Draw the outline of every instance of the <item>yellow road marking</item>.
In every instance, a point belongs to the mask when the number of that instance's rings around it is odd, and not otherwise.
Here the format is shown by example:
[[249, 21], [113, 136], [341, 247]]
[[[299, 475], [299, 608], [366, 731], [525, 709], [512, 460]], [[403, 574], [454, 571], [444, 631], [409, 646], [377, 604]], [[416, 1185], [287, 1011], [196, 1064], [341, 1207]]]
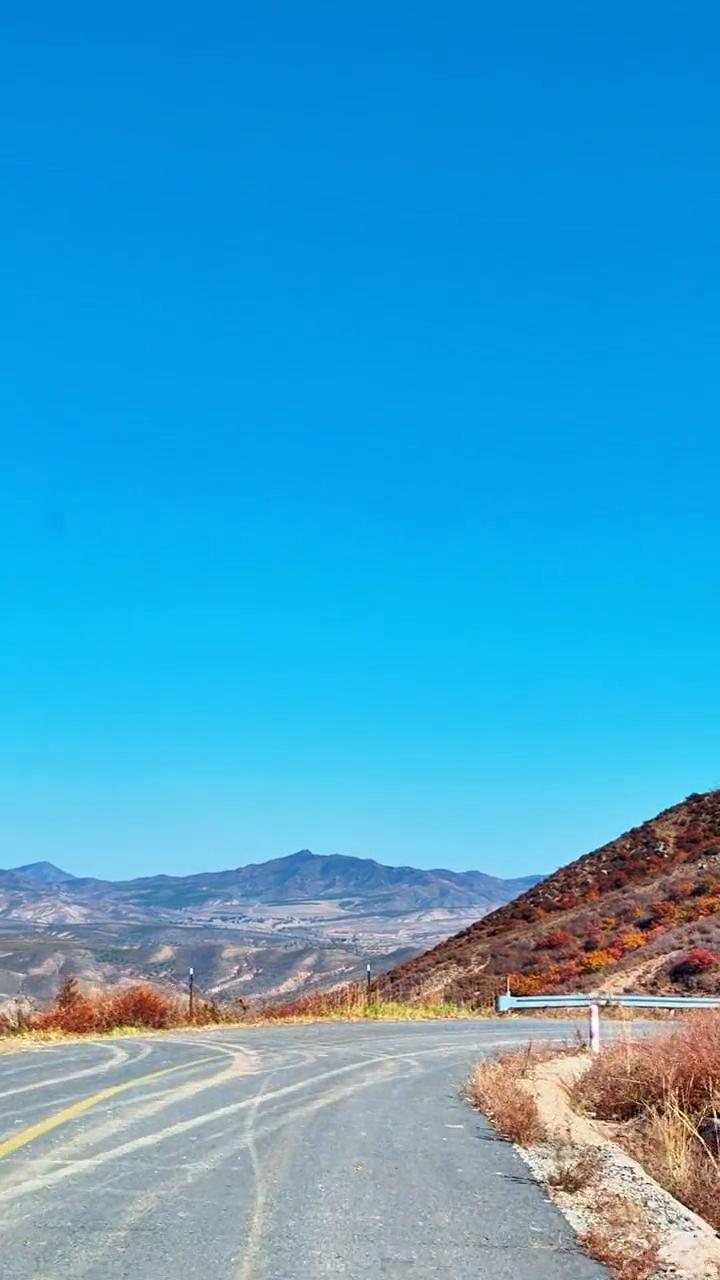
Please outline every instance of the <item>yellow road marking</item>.
[[190, 1062], [170, 1067], [109, 1087], [76, 1102], [56, 1112], [35, 1124], [0, 1142], [0, 1159], [10, 1155], [40, 1137], [84, 1113], [99, 1103], [135, 1087], [160, 1078], [181, 1070], [187, 1070], [204, 1063], [218, 1060], [215, 1054]]

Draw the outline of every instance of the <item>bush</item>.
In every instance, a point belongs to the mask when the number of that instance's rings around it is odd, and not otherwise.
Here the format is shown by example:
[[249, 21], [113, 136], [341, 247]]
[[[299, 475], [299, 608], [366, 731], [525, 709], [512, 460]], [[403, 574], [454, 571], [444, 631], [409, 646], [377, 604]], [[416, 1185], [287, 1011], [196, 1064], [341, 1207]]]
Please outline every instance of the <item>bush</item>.
[[598, 1147], [580, 1147], [570, 1142], [561, 1139], [554, 1142], [554, 1164], [546, 1177], [547, 1186], [571, 1194], [575, 1194], [586, 1189], [598, 1181], [602, 1168], [602, 1158]]
[[113, 1026], [145, 1027], [151, 1029], [164, 1029], [179, 1022], [179, 1010], [176, 1002], [150, 985], [143, 984], [130, 986], [120, 990], [109, 1000], [109, 1012]]
[[589, 953], [585, 958], [582, 966], [584, 971], [594, 972], [599, 971], [609, 966], [615, 958], [610, 950], [606, 949], [599, 949]]
[[130, 986], [85, 993], [79, 991], [73, 979], [69, 979], [63, 986], [55, 1002], [36, 1016], [35, 1028], [42, 1031], [52, 1030], [78, 1034], [99, 1033], [125, 1027], [138, 1027], [152, 1029], [162, 1029], [181, 1023], [182, 1016], [178, 1001], [147, 984], [135, 984]]
[[720, 1014], [709, 1013], [693, 1016], [671, 1035], [649, 1038], [633, 1044], [611, 1046], [599, 1056], [573, 1090], [574, 1100], [601, 1120], [631, 1120], [625, 1132], [616, 1135], [649, 1173], [675, 1196], [720, 1231], [720, 1206], [717, 1193], [720, 1176], [720, 1161], [697, 1134], [701, 1121], [715, 1116], [720, 1087]]
[[547, 935], [539, 939], [535, 945], [535, 950], [556, 950], [566, 946], [572, 941], [571, 936], [567, 931], [558, 928], [552, 931]]
[[720, 959], [715, 952], [705, 948], [695, 947], [677, 961], [670, 970], [670, 977], [675, 981], [683, 981], [714, 970], [720, 965]]
[[622, 935], [622, 946], [627, 950], [634, 950], [644, 945], [647, 940], [644, 933], [637, 929], [633, 929]]
[[187, 1000], [144, 983], [83, 992], [74, 978], [67, 978], [54, 1002], [33, 1017], [31, 1028], [40, 1031], [57, 1031], [73, 1034], [97, 1034], [125, 1028], [160, 1030], [180, 1026], [217, 1024], [241, 1020], [248, 1012], [243, 1000], [231, 1005], [220, 1006], [197, 995], [191, 1018]]

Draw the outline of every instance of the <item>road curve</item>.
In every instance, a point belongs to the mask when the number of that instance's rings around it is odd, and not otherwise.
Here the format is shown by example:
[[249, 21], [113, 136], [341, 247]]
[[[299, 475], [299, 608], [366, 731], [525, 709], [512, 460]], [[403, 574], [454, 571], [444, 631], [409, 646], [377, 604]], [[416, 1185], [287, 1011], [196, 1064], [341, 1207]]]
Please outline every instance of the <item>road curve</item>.
[[500, 1044], [566, 1037], [569, 1028], [558, 1022], [491, 1021], [297, 1025], [75, 1042], [0, 1055], [0, 1270], [4, 1280], [186, 1280], [318, 1280], [327, 1276], [363, 1280], [593, 1280], [607, 1273], [581, 1253], [570, 1230], [510, 1146], [496, 1139], [486, 1123], [461, 1102], [457, 1092], [475, 1059]]

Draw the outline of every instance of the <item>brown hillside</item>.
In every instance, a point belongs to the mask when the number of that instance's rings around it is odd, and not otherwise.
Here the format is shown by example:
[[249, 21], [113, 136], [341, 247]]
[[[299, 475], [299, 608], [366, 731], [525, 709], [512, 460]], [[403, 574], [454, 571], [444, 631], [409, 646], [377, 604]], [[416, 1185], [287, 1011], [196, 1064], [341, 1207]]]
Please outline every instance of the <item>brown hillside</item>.
[[386, 981], [390, 994], [402, 998], [441, 996], [448, 999], [487, 998], [503, 987], [508, 976], [513, 994], [532, 994], [576, 989], [720, 991], [720, 790], [702, 794], [695, 794], [617, 839], [567, 865], [519, 897], [428, 952], [392, 970]]

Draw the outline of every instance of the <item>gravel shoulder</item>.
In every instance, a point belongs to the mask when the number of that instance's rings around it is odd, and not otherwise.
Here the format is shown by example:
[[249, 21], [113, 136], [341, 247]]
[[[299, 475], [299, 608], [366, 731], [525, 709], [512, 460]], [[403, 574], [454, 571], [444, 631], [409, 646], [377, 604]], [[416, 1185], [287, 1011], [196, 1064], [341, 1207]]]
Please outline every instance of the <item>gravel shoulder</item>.
[[[579, 1236], [601, 1223], [596, 1206], [598, 1190], [627, 1199], [640, 1210], [648, 1227], [656, 1233], [660, 1242], [658, 1280], [716, 1280], [720, 1275], [720, 1241], [710, 1226], [656, 1183], [637, 1162], [612, 1141], [596, 1123], [574, 1111], [569, 1102], [569, 1088], [590, 1065], [589, 1058], [572, 1057], [558, 1059], [539, 1065], [527, 1085], [535, 1098], [543, 1121], [550, 1134], [570, 1143], [579, 1150], [590, 1148], [597, 1150], [600, 1173], [599, 1186], [571, 1193], [553, 1188], [550, 1193]], [[556, 1146], [551, 1142], [520, 1150], [538, 1180], [546, 1182], [556, 1163]]]

